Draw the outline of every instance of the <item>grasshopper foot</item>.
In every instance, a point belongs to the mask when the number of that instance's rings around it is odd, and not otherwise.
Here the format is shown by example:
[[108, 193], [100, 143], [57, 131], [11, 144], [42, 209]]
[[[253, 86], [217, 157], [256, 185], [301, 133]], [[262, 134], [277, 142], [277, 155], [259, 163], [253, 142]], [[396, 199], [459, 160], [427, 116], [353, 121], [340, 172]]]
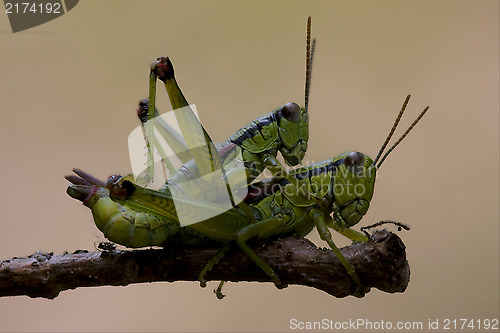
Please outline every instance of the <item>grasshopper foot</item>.
[[224, 285], [225, 281], [221, 281], [218, 286], [216, 290], [215, 288], [213, 291], [216, 295], [218, 299], [223, 299], [226, 295], [222, 293], [222, 286]]
[[173, 66], [169, 58], [167, 57], [159, 57], [156, 61], [151, 64], [151, 71], [155, 73], [161, 81], [165, 82], [166, 80], [174, 78], [174, 71]]
[[357, 298], [363, 298], [371, 289], [370, 287], [366, 287], [362, 285], [356, 284], [355, 287], [356, 285], [354, 292], [353, 291], [353, 296]]
[[281, 289], [280, 290], [288, 287], [288, 284], [281, 282], [281, 280], [277, 279], [274, 281], [273, 281], [277, 289]]

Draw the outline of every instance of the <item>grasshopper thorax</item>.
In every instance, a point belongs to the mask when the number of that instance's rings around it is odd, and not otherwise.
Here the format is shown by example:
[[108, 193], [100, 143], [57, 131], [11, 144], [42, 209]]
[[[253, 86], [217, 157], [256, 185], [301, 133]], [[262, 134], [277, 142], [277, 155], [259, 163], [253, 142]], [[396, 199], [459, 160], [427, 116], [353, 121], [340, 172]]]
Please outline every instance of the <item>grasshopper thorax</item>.
[[335, 210], [339, 212], [347, 227], [357, 224], [366, 213], [373, 195], [375, 181], [377, 168], [373, 164], [373, 160], [366, 155], [359, 152], [347, 152], [338, 156], [334, 160], [334, 165], [337, 165], [334, 175], [332, 191], [334, 200], [333, 205]]

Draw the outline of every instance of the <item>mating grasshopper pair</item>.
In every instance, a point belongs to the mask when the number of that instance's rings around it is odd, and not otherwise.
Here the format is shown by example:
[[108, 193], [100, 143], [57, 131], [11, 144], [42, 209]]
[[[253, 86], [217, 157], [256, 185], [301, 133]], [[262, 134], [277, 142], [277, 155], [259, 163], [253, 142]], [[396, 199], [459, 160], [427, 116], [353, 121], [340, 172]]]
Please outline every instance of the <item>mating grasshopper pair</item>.
[[[168, 158], [161, 153], [163, 166], [171, 171], [171, 175], [163, 186], [157, 191], [136, 185], [134, 176], [111, 176], [105, 184], [81, 170], [75, 170], [76, 176], [65, 177], [72, 183], [67, 190], [69, 195], [81, 201], [91, 209], [97, 226], [109, 240], [128, 247], [165, 246], [172, 240], [188, 243], [206, 239], [218, 241], [222, 247], [199, 274], [200, 285], [205, 286], [205, 276], [224, 256], [235, 242], [271, 279], [278, 288], [286, 287], [271, 267], [248, 246], [247, 241], [254, 238], [263, 239], [285, 234], [306, 235], [315, 227], [337, 256], [357, 286], [357, 295], [362, 295], [367, 291], [354, 269], [332, 241], [329, 227], [356, 242], [366, 242], [369, 236], [351, 229], [366, 213], [373, 195], [376, 173], [387, 156], [403, 139], [429, 109], [423, 111], [395, 144], [382, 156], [384, 151], [396, 128], [409, 100], [408, 95], [388, 136], [375, 160], [359, 152], [347, 152], [326, 161], [287, 171], [276, 158], [279, 150], [288, 166], [294, 166], [301, 162], [307, 149], [308, 133], [308, 104], [314, 40], [311, 49], [310, 18], [307, 29], [305, 103], [303, 107], [289, 103], [254, 121], [234, 134], [223, 144], [216, 146], [194, 115], [175, 80], [173, 66], [168, 58], [159, 58], [151, 67], [149, 100], [141, 102], [139, 112], [143, 125], [148, 151], [148, 167], [141, 179], [151, 180], [154, 165], [152, 151], [158, 145], [150, 122], [157, 114], [155, 107], [156, 82], [158, 78], [164, 82], [173, 110], [182, 108], [188, 111], [175, 115], [186, 141], [178, 139], [178, 134], [165, 124], [156, 123], [164, 140], [167, 141], [183, 164], [181, 168], [176, 169], [167, 164]], [[242, 201], [231, 200], [232, 207], [217, 205], [216, 195], [207, 200], [203, 189], [196, 180], [217, 170], [223, 170], [222, 176], [228, 185], [234, 173], [233, 164], [236, 152], [245, 171], [245, 195]], [[181, 223], [179, 216], [187, 214], [195, 218], [204, 212], [210, 212], [209, 217], [187, 225]], [[206, 143], [203, 149], [191, 149], [184, 142], [200, 140]], [[267, 168], [274, 177], [258, 182], [253, 181]], [[173, 191], [180, 186], [185, 197], [175, 197]], [[218, 297], [222, 297], [222, 281], [217, 291]], [[202, 130], [191, 131], [196, 126]], [[190, 186], [182, 187], [187, 182]]]

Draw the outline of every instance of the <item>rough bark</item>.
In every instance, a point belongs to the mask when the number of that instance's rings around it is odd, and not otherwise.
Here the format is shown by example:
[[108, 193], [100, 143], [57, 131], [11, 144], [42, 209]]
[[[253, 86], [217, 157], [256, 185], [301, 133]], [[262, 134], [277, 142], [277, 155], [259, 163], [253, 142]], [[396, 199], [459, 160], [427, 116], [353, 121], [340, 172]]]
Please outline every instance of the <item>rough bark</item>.
[[[61, 291], [83, 287], [110, 285], [123, 286], [130, 284], [160, 281], [196, 281], [200, 272], [211, 257], [217, 252], [217, 248], [195, 248], [174, 247], [166, 249], [125, 250], [112, 249], [93, 252], [83, 250], [57, 255], [38, 251], [26, 258], [16, 258], [0, 261], [0, 296], [26, 295], [30, 297], [40, 297], [52, 299], [58, 296]], [[361, 296], [356, 291], [356, 286], [331, 250], [317, 247], [307, 239], [295, 237], [288, 237], [255, 244], [254, 249], [277, 273], [282, 282], [292, 285], [304, 285], [318, 289], [336, 297]], [[383, 230], [375, 232], [367, 243], [351, 245], [340, 250], [352, 264], [366, 287], [372, 287], [388, 293], [403, 292], [408, 285], [410, 273], [403, 242], [396, 234]], [[235, 249], [230, 251], [218, 265], [206, 275], [206, 280], [245, 281], [270, 282], [268, 276], [243, 253]]]

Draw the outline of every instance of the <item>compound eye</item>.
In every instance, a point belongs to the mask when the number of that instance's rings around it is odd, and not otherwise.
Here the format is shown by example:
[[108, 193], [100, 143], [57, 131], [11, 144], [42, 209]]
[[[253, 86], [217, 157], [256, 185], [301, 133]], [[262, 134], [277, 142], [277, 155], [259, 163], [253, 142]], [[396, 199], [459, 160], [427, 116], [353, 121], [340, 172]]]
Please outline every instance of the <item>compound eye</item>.
[[364, 161], [364, 156], [362, 153], [356, 152], [352, 152], [344, 159], [344, 163], [347, 168], [352, 170], [357, 168], [356, 167], [362, 166]]
[[289, 121], [297, 123], [300, 121], [301, 117], [301, 110], [299, 106], [297, 104], [293, 103], [286, 103], [282, 108], [280, 112], [281, 112], [282, 117]]
[[112, 186], [115, 182], [121, 178], [121, 176], [119, 175], [113, 175], [109, 177], [107, 181], [107, 185], [108, 187]]

